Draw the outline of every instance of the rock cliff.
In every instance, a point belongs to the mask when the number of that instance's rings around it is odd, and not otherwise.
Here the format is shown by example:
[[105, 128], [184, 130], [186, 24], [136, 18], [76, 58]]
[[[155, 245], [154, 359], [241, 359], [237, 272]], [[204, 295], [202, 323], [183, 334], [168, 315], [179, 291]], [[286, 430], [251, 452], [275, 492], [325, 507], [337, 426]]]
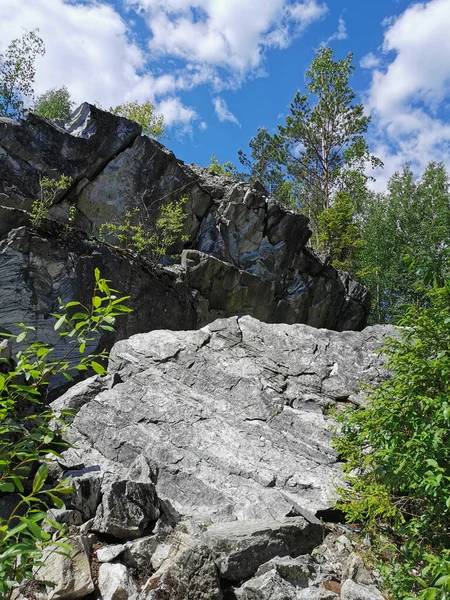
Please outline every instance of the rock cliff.
[[[186, 166], [162, 145], [142, 134], [139, 125], [83, 103], [67, 121], [49, 121], [31, 114], [22, 123], [0, 118], [0, 264], [3, 300], [0, 304], [0, 326], [10, 330], [14, 322], [30, 322], [39, 325], [42, 338], [52, 339], [47, 316], [56, 309], [56, 299], [83, 299], [88, 292], [91, 279], [87, 267], [98, 259], [103, 275], [113, 280], [117, 288], [131, 295], [135, 315], [117, 338], [155, 328], [186, 329], [198, 327], [221, 316], [249, 314], [267, 322], [280, 323], [300, 323], [337, 330], [359, 330], [364, 326], [369, 305], [368, 291], [347, 276], [326, 265], [307, 246], [310, 233], [306, 217], [291, 212], [271, 200], [259, 184], [251, 185], [214, 175], [195, 165]], [[162, 204], [179, 199], [187, 196], [184, 252], [180, 244], [182, 264], [164, 272], [148, 269], [129, 253], [119, 251], [96, 242], [95, 237], [104, 222], [118, 222], [129, 209], [142, 205], [149, 214], [156, 215]], [[70, 176], [73, 182], [70, 188], [57, 194], [47, 220], [38, 232], [30, 233], [20, 229], [29, 223], [28, 211], [39, 194], [41, 177], [59, 178], [63, 175]], [[75, 207], [75, 228], [68, 227], [69, 207]]]

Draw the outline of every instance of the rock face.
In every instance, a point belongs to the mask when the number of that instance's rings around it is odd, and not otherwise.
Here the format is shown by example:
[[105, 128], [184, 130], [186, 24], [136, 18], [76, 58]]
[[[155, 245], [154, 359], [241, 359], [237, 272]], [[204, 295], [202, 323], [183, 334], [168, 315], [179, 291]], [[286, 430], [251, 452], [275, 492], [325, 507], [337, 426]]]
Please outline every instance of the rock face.
[[[110, 372], [116, 382], [113, 388], [101, 392], [80, 409], [73, 423], [71, 436], [87, 464], [103, 464], [120, 476], [142, 454], [157, 479], [157, 490], [180, 514], [194, 516], [203, 523], [223, 521], [275, 518], [280, 519], [302, 513], [304, 509], [314, 512], [328, 507], [333, 496], [333, 479], [340, 477], [335, 452], [331, 449], [326, 410], [338, 402], [359, 402], [361, 395], [359, 381], [371, 382], [379, 379], [382, 359], [372, 354], [389, 328], [373, 327], [360, 332], [334, 332], [301, 325], [268, 325], [247, 316], [217, 321], [196, 332], [154, 332], [136, 335], [115, 345], [110, 356]], [[66, 395], [68, 405], [74, 405], [73, 390]], [[58, 402], [59, 409], [66, 403], [63, 396]]]
[[[221, 316], [249, 314], [268, 322], [302, 323], [339, 330], [358, 330], [364, 326], [369, 306], [368, 294], [363, 287], [321, 261], [306, 245], [311, 234], [305, 217], [291, 212], [270, 200], [260, 184], [251, 185], [214, 175], [196, 165], [186, 166], [158, 142], [141, 135], [140, 126], [102, 111], [91, 105], [82, 104], [68, 120], [51, 122], [31, 114], [23, 123], [0, 118], [0, 237], [15, 236], [12, 231], [28, 224], [27, 212], [39, 194], [40, 177], [71, 176], [73, 183], [69, 189], [58, 194], [48, 215], [49, 219], [67, 224], [70, 206], [76, 209], [75, 225], [89, 235], [96, 235], [104, 222], [119, 222], [127, 210], [141, 206], [154, 220], [163, 204], [186, 197], [185, 252], [181, 268], [174, 270], [173, 278], [183, 279], [202, 301], [194, 311], [185, 311], [176, 293], [170, 293], [163, 306], [172, 318], [156, 318], [157, 324], [136, 329], [128, 326], [128, 332], [147, 331], [154, 326], [174, 329], [195, 327]], [[0, 267], [7, 268], [8, 281], [37, 277], [45, 282], [44, 291], [36, 301], [32, 321], [42, 327], [50, 312], [55, 312], [54, 290], [61, 287], [74, 295], [69, 299], [80, 299], [87, 286], [76, 287], [67, 269], [57, 269], [51, 258], [39, 253], [39, 265], [30, 265], [30, 254], [22, 248], [15, 248], [15, 261], [3, 255]], [[132, 272], [130, 253], [122, 253], [110, 270], [115, 286], [135, 298], [132, 289], [125, 287], [116, 275], [121, 259]], [[62, 227], [46, 227], [38, 232], [45, 242], [36, 241], [34, 245], [59, 244]], [[30, 317], [29, 308], [35, 282], [31, 281], [15, 308], [17, 313]], [[0, 301], [0, 326], [8, 327], [8, 310]], [[70, 261], [79, 261], [85, 248], [71, 248]]]
[[[141, 331], [161, 328], [185, 329], [196, 328], [211, 319], [204, 300], [183, 282], [178, 280], [169, 272], [155, 271], [117, 249], [90, 240], [82, 232], [52, 225], [48, 233], [33, 233], [25, 227], [14, 229], [0, 242], [0, 330], [17, 332], [16, 323], [23, 323], [36, 327], [39, 340], [52, 344], [59, 343], [55, 348], [55, 357], [63, 356], [68, 349], [54, 330], [54, 319], [48, 317], [58, 311], [58, 297], [65, 303], [75, 299], [89, 306], [94, 288], [94, 269], [99, 268], [103, 277], [114, 282], [114, 288], [131, 296], [127, 304], [133, 311], [127, 319], [118, 319], [115, 336], [120, 339]], [[101, 348], [112, 345], [111, 336], [104, 336], [99, 344]]]
[[364, 401], [359, 382], [377, 384], [388, 376], [383, 357], [376, 353], [386, 335], [395, 336], [395, 328], [376, 326], [360, 332], [335, 332], [303, 325], [265, 324], [246, 316], [220, 319], [197, 331], [155, 331], [116, 343], [110, 355], [110, 375], [102, 381], [98, 376], [75, 386], [54, 403], [55, 410], [71, 407], [78, 411], [67, 434], [74, 447], [64, 453], [65, 474], [73, 477], [74, 494], [59, 522], [69, 522], [74, 511], [83, 518], [77, 535], [96, 535], [94, 580], [104, 600], [114, 597], [135, 600], [254, 600], [331, 600], [335, 598], [382, 598], [372, 577], [339, 527], [324, 540], [323, 525], [316, 516], [332, 506], [341, 468], [330, 442], [328, 409], [340, 403], [357, 405]]

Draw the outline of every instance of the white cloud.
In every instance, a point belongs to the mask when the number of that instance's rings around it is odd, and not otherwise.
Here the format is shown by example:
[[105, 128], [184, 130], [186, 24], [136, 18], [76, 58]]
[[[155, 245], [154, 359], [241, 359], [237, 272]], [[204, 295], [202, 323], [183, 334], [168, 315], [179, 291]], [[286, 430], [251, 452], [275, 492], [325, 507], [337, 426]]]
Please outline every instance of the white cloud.
[[360, 62], [360, 66], [365, 69], [373, 69], [380, 66], [381, 64], [381, 58], [377, 56], [373, 53], [369, 53], [367, 54], [361, 58]]
[[441, 111], [447, 109], [445, 105], [450, 89], [450, 4], [449, 0], [431, 0], [412, 5], [397, 18], [388, 20], [382, 48], [388, 60], [392, 53], [392, 59], [385, 70], [375, 69], [367, 98], [367, 105], [373, 116], [377, 128], [378, 146], [377, 152], [385, 163], [384, 177], [389, 177], [403, 162], [409, 162], [419, 174], [430, 160], [446, 161], [450, 168], [450, 125], [443, 120]]
[[208, 129], [208, 126], [206, 122], [205, 121], [201, 121], [199, 125], [199, 129], [202, 131], [204, 131]]
[[127, 0], [129, 6], [144, 14], [152, 36], [148, 46], [155, 57], [169, 56], [188, 61], [198, 65], [208, 65], [214, 69], [224, 69], [232, 73], [231, 84], [235, 85], [235, 77], [241, 82], [246, 75], [258, 73], [264, 60], [264, 50], [268, 47], [286, 48], [298, 34], [315, 21], [321, 18], [327, 11], [326, 5], [318, 0], [291, 1], [287, 0], [200, 0]]
[[233, 113], [229, 110], [226, 103], [224, 99], [220, 97], [214, 97], [213, 102], [214, 108], [219, 121], [223, 122], [228, 121], [234, 123], [240, 127], [240, 123]]
[[[45, 57], [38, 59], [35, 91], [38, 95], [51, 88], [66, 85], [76, 103], [84, 101], [97, 102], [107, 108], [128, 100], [149, 101], [165, 108], [167, 122], [184, 127], [197, 117], [194, 109], [182, 106], [178, 94], [204, 84], [211, 86], [217, 95], [224, 89], [238, 88], [248, 76], [258, 77], [265, 76], [264, 64], [267, 48], [285, 48], [306, 28], [326, 14], [328, 6], [321, 0], [195, 0], [120, 0], [115, 3], [110, 0], [0, 0], [0, 51], [14, 38], [22, 35], [23, 31], [38, 28], [47, 50]], [[130, 28], [137, 17], [135, 10], [147, 25], [148, 42], [138, 45]], [[161, 58], [180, 59], [166, 68], [156, 71], [151, 60]], [[126, 6], [126, 22], [115, 7]]]
[[322, 2], [317, 2], [317, 0], [306, 0], [303, 2], [299, 2], [288, 7], [287, 11], [290, 17], [299, 22], [302, 28], [305, 28], [315, 21], [320, 19], [327, 13], [328, 9], [327, 5]]
[[324, 44], [325, 46], [329, 44], [330, 42], [335, 41], [340, 41], [348, 39], [348, 33], [346, 27], [345, 20], [341, 17], [339, 17], [338, 26], [338, 27], [337, 31], [328, 38]]
[[164, 115], [165, 122], [169, 127], [175, 123], [177, 124], [181, 133], [191, 133], [192, 129], [192, 122], [199, 118], [197, 112], [191, 107], [184, 106], [178, 97], [170, 97], [164, 99], [156, 105], [157, 112]]
[[[35, 90], [37, 96], [50, 88], [66, 85], [77, 104], [84, 101], [97, 102], [106, 108], [116, 105], [128, 100], [149, 101], [154, 102], [156, 97], [171, 93], [182, 87], [187, 88], [193, 84], [193, 74], [181, 80], [173, 75], [154, 76], [150, 73], [144, 74], [145, 56], [139, 47], [130, 40], [127, 26], [119, 14], [109, 5], [94, 1], [83, 3], [68, 3], [61, 0], [0, 0], [0, 50], [5, 48], [13, 38], [21, 37], [25, 30], [39, 29], [39, 35], [45, 41], [46, 55], [35, 62], [37, 72]], [[178, 111], [168, 110], [168, 123], [175, 125], [177, 121], [174, 115], [178, 115], [183, 126], [190, 109], [182, 110], [178, 104]]]

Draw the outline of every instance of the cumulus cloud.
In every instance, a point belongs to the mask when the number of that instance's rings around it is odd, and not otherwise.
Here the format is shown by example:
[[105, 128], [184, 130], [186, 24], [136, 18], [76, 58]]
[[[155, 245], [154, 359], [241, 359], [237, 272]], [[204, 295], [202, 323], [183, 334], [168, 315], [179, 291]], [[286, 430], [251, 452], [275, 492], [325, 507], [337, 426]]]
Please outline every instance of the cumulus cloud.
[[170, 126], [176, 123], [181, 133], [191, 133], [192, 129], [192, 122], [199, 118], [197, 112], [191, 107], [184, 106], [178, 97], [170, 97], [164, 99], [156, 105], [157, 112], [164, 115], [165, 123]]
[[[37, 60], [36, 94], [40, 94], [51, 88], [66, 85], [76, 103], [86, 100], [99, 103], [107, 108], [129, 100], [148, 101], [164, 108], [167, 123], [180, 124], [184, 129], [199, 117], [194, 109], [182, 105], [179, 94], [206, 83], [218, 94], [225, 89], [240, 87], [248, 76], [263, 76], [265, 54], [268, 48], [285, 48], [310, 25], [327, 14], [327, 5], [321, 0], [145, 0], [121, 0], [115, 3], [110, 0], [0, 0], [0, 52], [13, 38], [21, 36], [24, 30], [38, 28], [46, 46], [46, 56]], [[147, 40], [140, 38], [138, 44], [131, 28], [138, 17], [147, 27]], [[156, 72], [159, 58], [175, 60]]]
[[425, 3], [413, 4], [397, 18], [387, 21], [382, 48], [388, 65], [385, 69], [375, 68], [366, 103], [374, 118], [379, 142], [377, 152], [386, 164], [385, 177], [390, 176], [403, 162], [410, 162], [417, 172], [421, 172], [430, 160], [446, 161], [450, 168], [450, 126], [442, 117], [450, 90], [450, 63], [448, 59], [450, 52], [450, 3], [446, 0], [431, 0]]
[[240, 123], [233, 113], [229, 110], [226, 103], [224, 99], [220, 97], [215, 97], [213, 100], [214, 109], [219, 121], [223, 122], [228, 121], [234, 123], [240, 127]]
[[[61, 0], [0, 0], [0, 50], [5, 48], [13, 38], [21, 37], [25, 30], [38, 29], [46, 48], [45, 56], [36, 60], [37, 73], [35, 91], [37, 96], [50, 88], [66, 85], [76, 103], [85, 101], [96, 102], [107, 108], [120, 104], [128, 100], [149, 101], [154, 102], [157, 97], [172, 93], [177, 89], [194, 85], [192, 76], [181, 79], [173, 75], [155, 76], [145, 71], [145, 54], [130, 38], [127, 25], [112, 6], [100, 2], [68, 3]], [[163, 107], [168, 110], [167, 123], [176, 124], [176, 114], [184, 128], [187, 115], [194, 116], [189, 109], [182, 111], [178, 102], [178, 111], [169, 110], [170, 102]]]
[[155, 56], [169, 56], [188, 61], [198, 65], [208, 65], [216, 69], [223, 68], [242, 79], [249, 73], [258, 72], [264, 60], [264, 51], [266, 47], [285, 47], [302, 31], [325, 14], [327, 10], [326, 4], [317, 0], [294, 1], [290, 0], [244, 0], [196, 0], [194, 4], [191, 0], [127, 0], [129, 7], [139, 11], [145, 16], [147, 24], [152, 36], [148, 46]]

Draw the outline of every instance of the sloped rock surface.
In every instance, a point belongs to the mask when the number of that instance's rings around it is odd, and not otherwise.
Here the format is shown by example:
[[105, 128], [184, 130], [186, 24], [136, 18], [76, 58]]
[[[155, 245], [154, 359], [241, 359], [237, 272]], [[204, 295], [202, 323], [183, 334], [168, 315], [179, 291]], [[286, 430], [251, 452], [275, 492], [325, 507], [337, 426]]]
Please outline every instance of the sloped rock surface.
[[[185, 246], [192, 254], [178, 275], [204, 296], [211, 319], [218, 315], [249, 314], [269, 322], [301, 323], [340, 330], [359, 330], [365, 325], [370, 302], [367, 290], [318, 258], [306, 245], [311, 235], [306, 216], [293, 213], [270, 199], [261, 184], [252, 185], [215, 175], [196, 165], [186, 166], [161, 144], [140, 134], [142, 129], [136, 124], [85, 103], [79, 107], [67, 121], [49, 121], [31, 114], [22, 123], [0, 118], [0, 236], [5, 236], [13, 229], [27, 225], [26, 212], [40, 193], [40, 178], [67, 175], [74, 179], [70, 189], [58, 193], [48, 215], [48, 219], [68, 224], [70, 206], [76, 209], [75, 225], [88, 234], [97, 236], [102, 224], [109, 222], [119, 223], [126, 212], [138, 208], [144, 212], [150, 225], [155, 222], [162, 205], [186, 198]], [[179, 241], [172, 250], [181, 252], [184, 244]], [[221, 281], [226, 282], [227, 288], [221, 288]], [[214, 278], [219, 272], [224, 278]]]
[[[87, 465], [99, 465], [120, 477], [140, 454], [144, 456], [155, 475], [158, 495], [169, 501], [176, 511], [206, 524], [213, 522], [272, 518], [277, 520], [302, 514], [303, 508], [313, 512], [330, 506], [339, 472], [335, 451], [331, 447], [326, 411], [337, 402], [361, 402], [359, 381], [376, 382], [383, 378], [382, 358], [372, 352], [381, 346], [384, 335], [395, 332], [393, 328], [373, 327], [360, 332], [334, 332], [301, 325], [268, 325], [247, 317], [219, 320], [196, 332], [158, 331], [136, 335], [115, 345], [111, 353], [110, 370], [118, 383], [94, 397], [80, 409], [72, 425], [71, 439], [80, 450], [75, 462], [82, 456]], [[64, 396], [57, 406], [64, 405]]]
[[32, 201], [39, 195], [39, 181], [41, 176], [58, 178], [64, 175], [69, 176], [74, 180], [74, 184], [83, 179], [89, 180], [102, 170], [112, 157], [126, 148], [141, 132], [141, 126], [126, 119], [114, 116], [84, 102], [71, 116], [67, 121], [51, 122], [30, 113], [25, 121], [18, 122], [5, 118], [0, 118], [0, 205], [29, 209]]

